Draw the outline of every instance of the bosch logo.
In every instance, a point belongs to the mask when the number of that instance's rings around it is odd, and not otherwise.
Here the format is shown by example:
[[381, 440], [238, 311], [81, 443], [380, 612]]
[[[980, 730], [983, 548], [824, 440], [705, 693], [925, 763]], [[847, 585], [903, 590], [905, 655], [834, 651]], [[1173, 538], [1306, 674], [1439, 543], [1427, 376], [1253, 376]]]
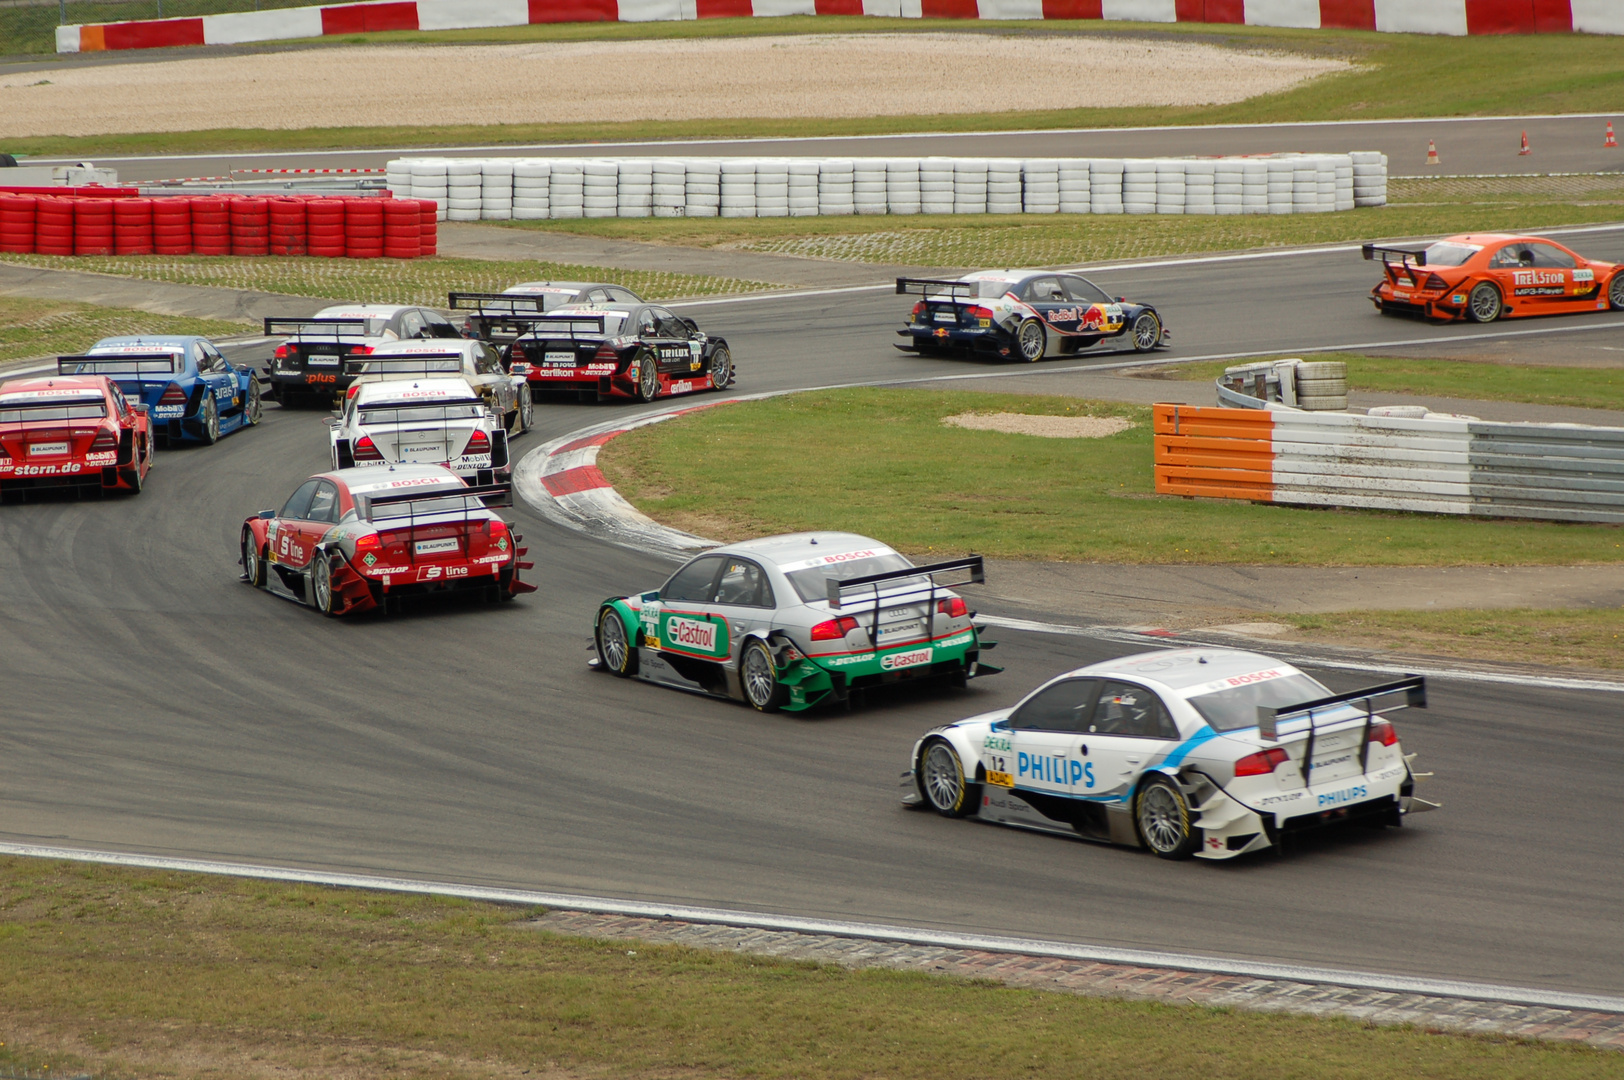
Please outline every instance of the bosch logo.
[[667, 622], [666, 635], [668, 640], [677, 645], [707, 651], [714, 651], [716, 643], [716, 627], [714, 623], [680, 618], [672, 618]]
[[1224, 681], [1230, 686], [1240, 686], [1281, 677], [1281, 673], [1277, 670], [1268, 670], [1230, 678]]

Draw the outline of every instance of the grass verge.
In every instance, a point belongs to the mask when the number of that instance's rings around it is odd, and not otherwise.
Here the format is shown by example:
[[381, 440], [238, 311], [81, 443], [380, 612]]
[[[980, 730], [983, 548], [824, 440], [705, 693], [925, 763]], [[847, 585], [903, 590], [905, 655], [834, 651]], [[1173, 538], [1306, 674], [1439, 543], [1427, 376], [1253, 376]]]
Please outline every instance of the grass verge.
[[[650, 516], [680, 528], [725, 540], [803, 530], [846, 530], [870, 534], [916, 556], [973, 551], [1004, 558], [1107, 563], [1358, 565], [1543, 565], [1624, 561], [1624, 530], [1609, 526], [1487, 520], [1375, 511], [1305, 509], [1154, 494], [1149, 409], [1063, 397], [865, 388], [802, 394], [714, 408], [624, 434], [606, 446], [598, 463], [622, 494]], [[955, 428], [941, 422], [950, 415], [1001, 411], [1046, 415], [1120, 416], [1136, 426], [1104, 439], [1056, 439]]]
[[[6, 144], [12, 153], [88, 156], [118, 154], [529, 143], [660, 139], [879, 134], [905, 132], [1379, 119], [1395, 117], [1556, 113], [1605, 110], [1619, 105], [1624, 94], [1624, 53], [1607, 37], [1563, 34], [1462, 37], [1280, 29], [1210, 24], [1150, 24], [1056, 21], [967, 24], [963, 21], [818, 16], [765, 19], [717, 19], [664, 23], [544, 25], [459, 31], [382, 33], [323, 40], [318, 44], [572, 41], [818, 33], [939, 32], [1028, 35], [1084, 34], [1126, 40], [1138, 37], [1201, 42], [1240, 49], [1286, 50], [1349, 59], [1358, 66], [1347, 74], [1315, 80], [1291, 90], [1224, 106], [1076, 109], [821, 120], [793, 118], [566, 124], [301, 129], [282, 131], [223, 129], [197, 132], [19, 139]], [[11, 40], [0, 22], [0, 40]]]
[[134, 310], [46, 300], [0, 297], [0, 363], [37, 357], [63, 355], [82, 351], [104, 337], [132, 334], [194, 334], [215, 337], [244, 333], [245, 326], [231, 322], [154, 314]]
[[1363, 611], [1307, 615], [1272, 615], [1267, 617], [1295, 628], [1294, 638], [1352, 646], [1503, 662], [1510, 657], [1525, 663], [1624, 671], [1624, 610], [1576, 610], [1503, 609], [1494, 610], [1396, 611]]
[[519, 281], [549, 279], [605, 282], [623, 285], [649, 300], [741, 293], [775, 287], [765, 283], [720, 277], [524, 261], [504, 261], [435, 257], [416, 260], [367, 259], [359, 260], [302, 257], [158, 256], [58, 256], [0, 253], [0, 262], [56, 269], [87, 271], [157, 281], [381, 303], [416, 304], [443, 308], [449, 290], [500, 291]]
[[6, 859], [0, 863], [0, 1030], [7, 1032], [0, 1068], [196, 1077], [351, 1076], [434, 1077], [711, 1077], [948, 1080], [989, 1076], [1131, 1078], [1150, 1068], [1170, 1080], [1271, 1080], [1312, 1075], [1330, 1080], [1490, 1080], [1526, 1076], [1579, 1080], [1624, 1076], [1624, 1056], [1586, 1047], [1447, 1035], [1330, 1020], [1095, 999], [908, 973], [837, 968], [676, 947], [567, 939], [523, 928], [521, 911], [485, 904], [67, 863]]
[[[1311, 360], [1338, 360], [1347, 362], [1349, 389], [1473, 400], [1498, 400], [1544, 405], [1624, 410], [1624, 369], [1536, 365], [1464, 360], [1441, 360], [1329, 353], [1310, 356]], [[1137, 374], [1182, 381], [1215, 381], [1235, 360], [1145, 369]]]

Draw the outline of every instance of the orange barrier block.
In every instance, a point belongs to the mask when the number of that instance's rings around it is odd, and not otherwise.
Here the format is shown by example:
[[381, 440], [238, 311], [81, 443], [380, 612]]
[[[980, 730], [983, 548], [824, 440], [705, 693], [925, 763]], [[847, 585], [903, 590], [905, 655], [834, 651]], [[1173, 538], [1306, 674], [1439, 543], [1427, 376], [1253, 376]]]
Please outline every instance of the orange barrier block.
[[1153, 409], [1153, 466], [1156, 492], [1164, 494], [1259, 501], [1273, 501], [1273, 474], [1272, 415], [1266, 410], [1211, 408], [1157, 403]]

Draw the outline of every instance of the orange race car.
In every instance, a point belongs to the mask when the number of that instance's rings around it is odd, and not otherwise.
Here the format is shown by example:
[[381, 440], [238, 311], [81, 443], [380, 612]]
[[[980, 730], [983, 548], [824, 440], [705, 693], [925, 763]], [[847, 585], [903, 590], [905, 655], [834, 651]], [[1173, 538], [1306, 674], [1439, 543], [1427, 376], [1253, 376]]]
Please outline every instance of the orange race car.
[[1363, 245], [1364, 259], [1382, 261], [1386, 277], [1369, 294], [1382, 314], [1407, 314], [1447, 320], [1464, 317], [1481, 324], [1505, 317], [1624, 309], [1624, 265], [1590, 260], [1548, 239], [1500, 234], [1462, 234], [1418, 248], [1369, 243]]

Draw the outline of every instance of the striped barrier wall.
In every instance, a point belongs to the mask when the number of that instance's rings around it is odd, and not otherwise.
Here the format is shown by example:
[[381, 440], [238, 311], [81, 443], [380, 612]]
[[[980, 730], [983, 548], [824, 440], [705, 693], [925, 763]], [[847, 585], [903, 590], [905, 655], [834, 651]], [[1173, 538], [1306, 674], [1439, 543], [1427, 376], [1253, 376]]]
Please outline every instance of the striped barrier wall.
[[386, 0], [375, 3], [301, 7], [181, 18], [58, 26], [55, 45], [58, 53], [244, 43], [399, 30], [447, 30], [567, 22], [624, 21], [673, 21], [702, 18], [836, 15], [1003, 20], [1099, 19], [1156, 22], [1200, 22], [1300, 28], [1330, 28], [1455, 35], [1577, 32], [1624, 35], [1624, 4], [1617, 0]]
[[1624, 428], [1491, 422], [1435, 414], [1417, 418], [1303, 412], [1289, 409], [1229, 409], [1157, 404], [1153, 421], [1155, 491], [1161, 494], [1236, 499], [1289, 505], [1342, 507], [1583, 522], [1624, 523]]

